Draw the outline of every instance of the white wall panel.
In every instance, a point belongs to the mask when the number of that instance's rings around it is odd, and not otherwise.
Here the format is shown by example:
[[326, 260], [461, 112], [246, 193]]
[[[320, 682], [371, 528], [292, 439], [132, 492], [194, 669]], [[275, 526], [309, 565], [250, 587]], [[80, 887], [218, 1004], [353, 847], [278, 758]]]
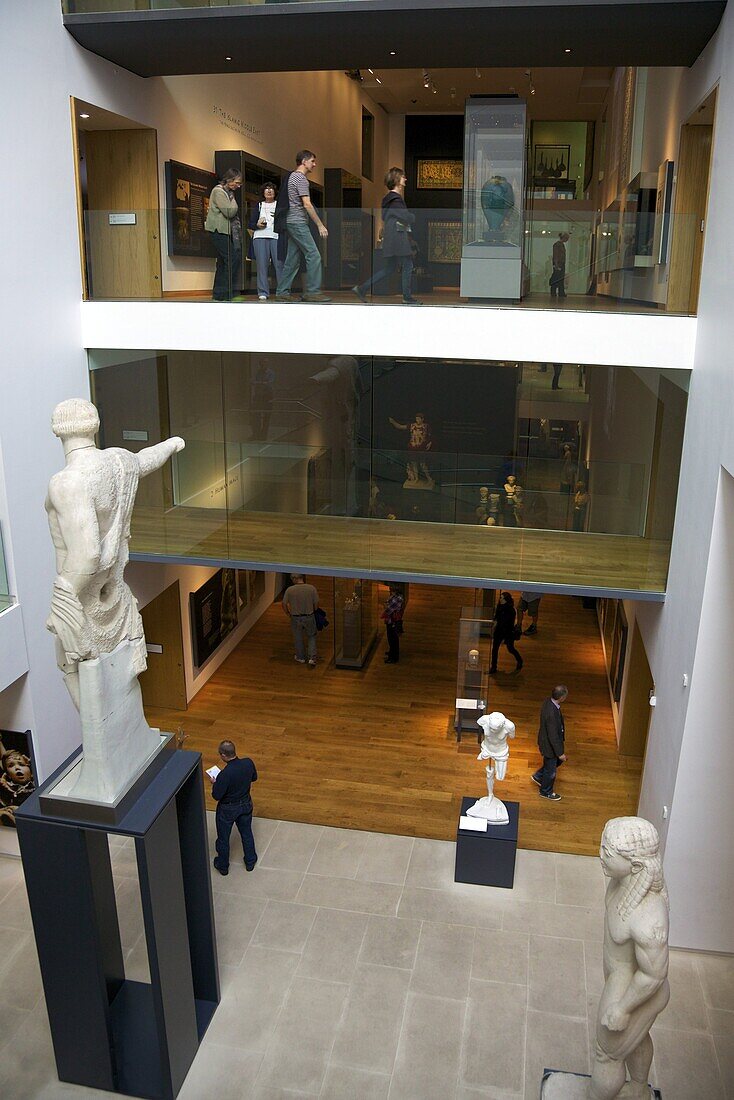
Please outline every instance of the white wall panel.
[[276, 303], [228, 304], [161, 301], [157, 302], [81, 302], [82, 340], [86, 348], [235, 351], [369, 355], [604, 364], [690, 370], [693, 364], [696, 335], [696, 318], [549, 310], [425, 306], [419, 309], [400, 306], [348, 304], [315, 305]]

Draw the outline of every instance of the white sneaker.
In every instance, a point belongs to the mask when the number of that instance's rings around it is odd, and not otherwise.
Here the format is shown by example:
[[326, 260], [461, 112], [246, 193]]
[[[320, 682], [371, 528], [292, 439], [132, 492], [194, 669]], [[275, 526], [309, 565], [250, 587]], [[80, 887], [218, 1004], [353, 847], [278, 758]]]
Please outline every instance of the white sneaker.
[[268, 296], [262, 294], [258, 296], [258, 300], [261, 301], [266, 301], [268, 300]]
[[297, 656], [295, 656], [294, 659], [297, 663], [303, 664], [307, 663], [306, 662], [305, 658], [300, 658]]
[[308, 663], [309, 667], [315, 668], [316, 666], [316, 660], [314, 659], [309, 659]]

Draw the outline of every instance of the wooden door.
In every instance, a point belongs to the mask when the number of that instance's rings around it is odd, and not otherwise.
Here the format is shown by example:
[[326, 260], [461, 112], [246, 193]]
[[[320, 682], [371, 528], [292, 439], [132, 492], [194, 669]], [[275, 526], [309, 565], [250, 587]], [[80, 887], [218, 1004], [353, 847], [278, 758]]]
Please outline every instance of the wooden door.
[[627, 686], [621, 718], [619, 741], [619, 754], [640, 758], [644, 757], [651, 714], [650, 697], [654, 684], [645, 649], [637, 622], [635, 622], [632, 634], [632, 642], [627, 662]]
[[713, 129], [712, 125], [699, 125], [685, 124], [681, 129], [677, 174], [675, 212], [671, 253], [667, 305], [669, 311], [696, 313], [697, 309], [708, 195]]
[[[151, 129], [124, 129], [120, 130], [92, 130], [85, 133], [88, 208], [86, 214], [90, 293], [95, 298], [161, 298], [161, 268], [157, 151], [156, 131]], [[134, 224], [119, 224], [121, 215], [134, 216]]]
[[141, 610], [148, 651], [147, 658], [148, 668], [139, 678], [145, 706], [183, 710], [187, 708], [180, 601], [179, 582], [175, 581]]

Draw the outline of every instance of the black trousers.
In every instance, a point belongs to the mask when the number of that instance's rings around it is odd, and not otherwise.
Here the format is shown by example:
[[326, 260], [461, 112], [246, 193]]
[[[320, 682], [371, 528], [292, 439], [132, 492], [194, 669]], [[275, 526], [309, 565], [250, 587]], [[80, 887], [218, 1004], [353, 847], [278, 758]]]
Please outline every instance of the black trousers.
[[243, 844], [244, 860], [247, 866], [254, 866], [257, 860], [257, 856], [252, 829], [252, 821], [253, 807], [252, 800], [248, 798], [247, 802], [230, 804], [217, 803], [215, 818], [217, 833], [216, 846], [218, 868], [226, 873], [229, 865], [230, 849], [230, 836], [233, 825], [237, 826]]
[[495, 633], [492, 646], [491, 668], [492, 672], [497, 670], [497, 660], [500, 646], [504, 643], [510, 653], [514, 656], [518, 666], [522, 665], [523, 661], [521, 656], [515, 647], [512, 634], [499, 634]]
[[552, 298], [557, 297], [562, 298], [566, 298], [565, 283], [565, 267], [558, 269], [554, 269], [549, 282], [550, 294]]
[[398, 625], [388, 623], [386, 626], [386, 631], [388, 647], [388, 655], [389, 659], [395, 662], [399, 661], [400, 637]]
[[239, 276], [242, 254], [240, 246], [234, 242], [232, 237], [219, 232], [211, 232], [211, 239], [217, 255], [214, 284], [212, 296], [215, 301], [230, 301], [239, 291]]

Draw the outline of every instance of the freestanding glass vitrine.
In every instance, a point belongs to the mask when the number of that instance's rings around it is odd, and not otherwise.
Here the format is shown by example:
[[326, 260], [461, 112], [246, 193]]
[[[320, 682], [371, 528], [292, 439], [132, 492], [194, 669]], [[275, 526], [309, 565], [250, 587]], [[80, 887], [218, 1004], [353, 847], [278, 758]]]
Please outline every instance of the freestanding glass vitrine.
[[455, 710], [455, 731], [459, 741], [463, 731], [476, 732], [481, 741], [481, 732], [477, 720], [487, 712], [488, 673], [493, 627], [492, 609], [481, 606], [462, 608], [459, 626], [459, 640]]
[[334, 599], [335, 613], [335, 666], [339, 668], [361, 668], [365, 666], [370, 656], [378, 635], [378, 602], [377, 585], [374, 581], [339, 577], [335, 581]]
[[465, 107], [464, 170], [464, 210], [460, 292], [462, 297], [516, 299], [522, 296], [524, 185], [526, 150], [526, 103], [514, 97], [500, 98], [470, 97]]

